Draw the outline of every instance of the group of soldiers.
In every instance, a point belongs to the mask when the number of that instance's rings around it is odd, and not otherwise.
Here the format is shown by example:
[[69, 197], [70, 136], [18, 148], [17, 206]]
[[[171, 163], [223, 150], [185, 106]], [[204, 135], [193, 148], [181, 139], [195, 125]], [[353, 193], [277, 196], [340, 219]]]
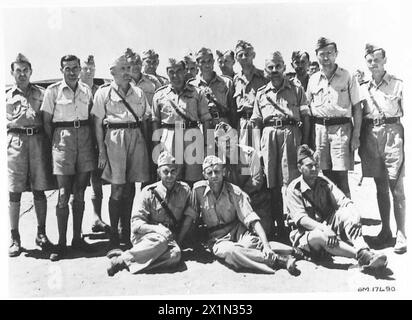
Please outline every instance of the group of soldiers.
[[[32, 190], [38, 225], [36, 244], [50, 254], [50, 260], [56, 261], [67, 257], [67, 229], [70, 206], [73, 218], [72, 249], [87, 252], [93, 249], [82, 237], [85, 187], [91, 184], [94, 221], [91, 231], [106, 233], [110, 238], [108, 275], [127, 269], [132, 273], [159, 267], [170, 267], [180, 263], [182, 242], [188, 237], [196, 237], [200, 229], [206, 230], [205, 244], [215, 256], [236, 269], [244, 268], [269, 273], [284, 267], [291, 273], [296, 273], [295, 258], [305, 256], [317, 257], [327, 254], [355, 258], [364, 270], [378, 270], [387, 266], [387, 256], [371, 250], [363, 238], [360, 215], [351, 199], [347, 171], [353, 169], [355, 150], [359, 148], [363, 176], [375, 178], [382, 229], [374, 241], [384, 247], [393, 239], [390, 224], [390, 189], [397, 229], [394, 249], [396, 253], [406, 253], [404, 175], [404, 134], [400, 119], [403, 115], [402, 81], [385, 71], [386, 55], [384, 48], [366, 44], [364, 57], [371, 74], [371, 80], [360, 82], [346, 70], [336, 65], [337, 43], [322, 36], [317, 42], [315, 51], [318, 62], [311, 62], [308, 52], [293, 51], [291, 64], [296, 73], [286, 73], [286, 62], [279, 51], [268, 54], [263, 71], [254, 66], [255, 50], [249, 42], [239, 40], [234, 50], [215, 51], [221, 75], [214, 70], [215, 56], [211, 49], [204, 48], [181, 59], [168, 58], [166, 70], [168, 79], [157, 74], [159, 55], [153, 50], [144, 51], [141, 56], [129, 48], [111, 63], [110, 70], [113, 80], [99, 87], [94, 84], [95, 63], [92, 55], [83, 61], [73, 55], [62, 56], [60, 63], [63, 79], [43, 89], [29, 82], [33, 67], [22, 53], [10, 64], [15, 83], [6, 93], [8, 142], [9, 210], [11, 230], [10, 257], [18, 256], [22, 250], [19, 231], [20, 201], [22, 192]], [[58, 188], [56, 211], [59, 238], [56, 246], [52, 244], [45, 233], [47, 202], [44, 191]], [[108, 206], [110, 226], [101, 219], [104, 183], [112, 185]], [[278, 250], [280, 244], [273, 241], [293, 244], [286, 250]], [[236, 74], [233, 68], [237, 61], [242, 70]], [[136, 195], [136, 182], [141, 183], [142, 190]]]

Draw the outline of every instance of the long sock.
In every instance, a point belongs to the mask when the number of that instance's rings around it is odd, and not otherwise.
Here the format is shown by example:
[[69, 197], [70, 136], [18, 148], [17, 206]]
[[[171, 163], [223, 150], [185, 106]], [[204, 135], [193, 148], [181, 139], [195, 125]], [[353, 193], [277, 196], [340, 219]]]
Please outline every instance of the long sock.
[[45, 227], [46, 223], [47, 209], [47, 199], [37, 200], [35, 198], [34, 202], [34, 206], [36, 214], [38, 226], [38, 234], [46, 234]]
[[100, 197], [96, 197], [91, 199], [95, 216], [101, 219], [101, 214], [102, 202], [102, 198]]
[[123, 201], [119, 200], [116, 200], [110, 197], [109, 202], [109, 214], [111, 230], [111, 241], [118, 241], [118, 229], [119, 219], [121, 215], [121, 213], [123, 209]]
[[69, 207], [66, 205], [64, 208], [56, 207], [56, 212], [58, 228], [59, 238], [59, 242], [58, 240], [59, 245], [66, 245], [67, 241], [67, 228], [69, 213]]
[[72, 204], [73, 220], [73, 239], [79, 239], [81, 238], [82, 230], [82, 224], [85, 205], [85, 201], [73, 200]]
[[390, 201], [389, 192], [378, 192], [377, 195], [377, 201], [380, 215], [382, 224], [382, 231], [386, 232], [390, 232]]
[[21, 203], [20, 201], [16, 202], [9, 201], [9, 207], [8, 207], [10, 222], [10, 228], [13, 230], [18, 230], [19, 225], [20, 209]]

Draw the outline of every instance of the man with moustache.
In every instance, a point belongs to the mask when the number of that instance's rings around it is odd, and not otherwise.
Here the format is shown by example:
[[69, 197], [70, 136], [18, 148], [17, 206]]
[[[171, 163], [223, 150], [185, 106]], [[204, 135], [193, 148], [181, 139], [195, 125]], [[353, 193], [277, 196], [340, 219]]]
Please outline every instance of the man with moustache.
[[132, 239], [133, 247], [128, 251], [113, 250], [106, 255], [110, 258], [110, 264], [107, 270], [108, 275], [112, 276], [121, 270], [126, 269], [134, 274], [142, 270], [158, 268], [170, 268], [177, 265], [181, 259], [181, 251], [180, 247], [185, 236], [197, 215], [189, 204], [191, 189], [186, 183], [177, 181], [178, 169], [175, 158], [166, 151], [162, 151], [157, 161], [160, 181], [144, 188], [137, 202], [136, 209], [132, 217]]
[[220, 69], [222, 74], [229, 77], [233, 80], [233, 79], [235, 75], [234, 69], [235, 59], [235, 55], [233, 50], [227, 50], [223, 52], [216, 50], [217, 60]]
[[254, 66], [253, 61], [255, 57], [255, 52], [253, 46], [249, 43], [240, 39], [235, 48], [235, 55], [237, 60], [241, 67], [241, 72], [235, 75], [234, 80], [234, 87], [235, 89], [234, 98], [236, 102], [237, 110], [236, 128], [238, 129], [239, 137], [239, 142], [244, 145], [253, 146], [252, 137], [252, 124], [250, 120], [253, 111], [253, 107], [255, 102], [257, 90], [264, 85], [268, 83], [268, 79], [264, 75], [263, 70], [258, 69]]
[[391, 191], [393, 207], [397, 230], [396, 235], [396, 242], [394, 248], [395, 253], [401, 254], [407, 252], [407, 242], [405, 228], [405, 195], [403, 183], [405, 154], [404, 149], [404, 128], [399, 119], [403, 116], [403, 81], [388, 73], [385, 68], [387, 60], [385, 49], [368, 43], [365, 49], [365, 60], [373, 78], [361, 86], [363, 101], [363, 119], [359, 152], [361, 159], [363, 177], [373, 177], [376, 185], [377, 193], [377, 200], [382, 223], [382, 228], [375, 241], [378, 245], [387, 245], [392, 239], [392, 234], [390, 226], [390, 201], [389, 190]]
[[214, 58], [211, 50], [203, 47], [196, 53], [196, 59], [200, 72], [195, 79], [189, 80], [188, 83], [200, 89], [207, 98], [208, 102], [209, 111], [212, 116], [212, 128], [222, 121], [227, 122], [232, 119], [234, 114], [233, 87], [233, 82], [227, 76], [218, 76], [214, 70]]
[[298, 81], [294, 79], [288, 79], [284, 74], [286, 67], [281, 53], [277, 51], [272, 53], [265, 61], [265, 72], [270, 80], [268, 84], [260, 88], [257, 93], [251, 121], [254, 127], [262, 130], [261, 149], [267, 186], [270, 190], [272, 195], [272, 209], [277, 225], [277, 232], [280, 239], [285, 238], [286, 234], [283, 212], [282, 187], [286, 187], [290, 182], [299, 175], [296, 162], [296, 149], [302, 142], [306, 144], [309, 133], [309, 111], [304, 90]]
[[[103, 171], [102, 178], [111, 183], [111, 193], [109, 201], [109, 211], [111, 230], [110, 247], [117, 247], [123, 242], [128, 248], [130, 244], [130, 220], [135, 190], [134, 186], [136, 182], [145, 182], [149, 180], [149, 169], [147, 145], [147, 122], [150, 117], [150, 106], [143, 91], [138, 87], [131, 84], [131, 66], [125, 55], [121, 55], [110, 65], [110, 72], [114, 80], [109, 84], [101, 86], [95, 95], [93, 108], [91, 112], [94, 116], [95, 132], [99, 151], [98, 164]], [[119, 239], [118, 226], [120, 218], [122, 228]]]
[[85, 205], [84, 200], [84, 193], [90, 178], [90, 172], [96, 169], [96, 162], [93, 144], [93, 134], [90, 119], [90, 108], [93, 98], [91, 90], [89, 86], [79, 81], [79, 74], [81, 70], [79, 58], [73, 55], [66, 55], [61, 58], [60, 63], [63, 80], [51, 85], [46, 89], [41, 109], [43, 113], [43, 121], [46, 132], [52, 142], [53, 173], [56, 174], [59, 191], [56, 210], [59, 238], [58, 244], [55, 252], [51, 254], [50, 259], [54, 261], [64, 258], [67, 254], [66, 237], [69, 212], [68, 204], [71, 192], [74, 195], [71, 204], [73, 216], [73, 239], [71, 245], [74, 250], [90, 251], [90, 247], [84, 240], [82, 236], [82, 224]]
[[19, 229], [19, 223], [22, 192], [27, 191], [29, 186], [33, 194], [35, 211], [38, 225], [35, 242], [42, 250], [50, 251], [53, 247], [46, 234], [47, 200], [44, 191], [52, 188], [53, 184], [47, 137], [44, 131], [40, 109], [44, 94], [44, 89], [29, 82], [32, 74], [32, 67], [30, 61], [20, 52], [11, 64], [11, 74], [16, 82], [6, 93], [7, 139], [8, 173], [8, 180], [9, 200], [8, 205], [11, 233], [11, 243], [8, 251], [9, 257], [19, 256], [22, 250]]
[[153, 49], [149, 49], [149, 50], [143, 52], [142, 56], [143, 66], [143, 72], [146, 74], [155, 76], [162, 86], [168, 84], [168, 79], [156, 73], [158, 65], [159, 65], [159, 54], [154, 51]]
[[315, 138], [316, 152], [318, 152], [320, 157], [320, 167], [324, 175], [334, 182], [344, 193], [348, 197], [350, 197], [350, 191], [348, 181], [348, 170], [353, 169], [353, 153], [359, 146], [359, 139], [362, 116], [360, 101], [358, 84], [355, 78], [346, 70], [338, 66], [335, 62], [338, 53], [336, 43], [326, 38], [322, 37], [317, 41], [316, 54], [322, 70], [310, 77], [307, 92], [307, 96], [315, 125]]

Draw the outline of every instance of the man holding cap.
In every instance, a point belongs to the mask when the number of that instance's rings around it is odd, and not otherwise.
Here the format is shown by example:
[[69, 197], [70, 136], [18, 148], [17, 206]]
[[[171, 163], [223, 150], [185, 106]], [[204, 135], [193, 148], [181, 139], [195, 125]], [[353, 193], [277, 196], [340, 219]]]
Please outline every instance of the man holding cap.
[[241, 144], [253, 146], [252, 137], [252, 123], [250, 122], [256, 97], [257, 90], [268, 83], [268, 79], [264, 75], [263, 70], [258, 69], [254, 66], [253, 61], [255, 57], [255, 52], [253, 46], [249, 43], [240, 39], [235, 48], [235, 56], [241, 67], [241, 72], [235, 75], [234, 80], [234, 86], [235, 90], [234, 97], [237, 107], [237, 112], [236, 127], [239, 133], [239, 140]]
[[326, 176], [336, 184], [344, 193], [348, 197], [350, 197], [350, 191], [348, 181], [348, 170], [353, 169], [353, 153], [359, 146], [360, 129], [362, 117], [358, 85], [356, 78], [344, 69], [338, 66], [335, 62], [338, 53], [336, 43], [327, 38], [321, 37], [317, 43], [316, 52], [318, 60], [321, 66], [321, 70], [310, 77], [307, 92], [307, 96], [315, 125], [315, 140], [316, 150], [319, 154], [320, 158], [320, 168]]
[[211, 50], [203, 47], [196, 53], [196, 61], [200, 70], [200, 74], [197, 75], [195, 79], [189, 80], [188, 83], [200, 89], [204, 94], [208, 102], [209, 111], [212, 116], [212, 126], [213, 128], [222, 121], [227, 122], [233, 118], [233, 109], [234, 105], [233, 96], [233, 83], [231, 79], [225, 76], [218, 76], [213, 69], [215, 59]]
[[252, 209], [249, 198], [240, 188], [224, 180], [225, 169], [222, 160], [212, 155], [205, 158], [203, 164], [203, 173], [206, 180], [195, 183], [192, 193], [191, 206], [200, 216], [208, 229], [209, 235], [208, 246], [215, 256], [222, 259], [229, 265], [237, 270], [244, 268], [271, 274], [275, 273], [275, 269], [286, 268], [292, 273], [296, 272], [295, 259], [287, 255], [283, 257], [275, 254], [268, 241], [257, 214]]
[[370, 250], [362, 235], [362, 227], [359, 214], [353, 202], [342, 193], [328, 178], [319, 176], [319, 166], [317, 156], [307, 145], [303, 145], [298, 148], [298, 166], [301, 176], [292, 181], [287, 188], [286, 197], [286, 205], [290, 216], [296, 228], [290, 234], [291, 241], [294, 246], [315, 257], [325, 251], [332, 255], [357, 259], [360, 267], [364, 270], [373, 270], [384, 268], [387, 263], [387, 257], [383, 254], [375, 253]]
[[144, 269], [146, 270], [161, 267], [165, 268], [175, 266], [180, 262], [181, 256], [180, 246], [187, 232], [195, 219], [196, 214], [189, 204], [191, 189], [186, 183], [177, 181], [178, 169], [175, 158], [168, 151], [163, 151], [158, 157], [158, 173], [160, 181], [144, 188], [138, 199], [135, 212], [132, 217], [132, 241], [133, 247], [125, 252], [118, 250], [113, 250], [106, 255], [110, 258], [110, 265], [107, 270], [109, 277], [126, 268], [132, 273], [136, 273]]
[[[203, 160], [207, 130], [210, 126], [211, 114], [210, 116], [206, 98], [202, 92], [197, 88], [185, 82], [185, 61], [172, 58], [168, 60], [167, 71], [171, 83], [159, 89], [155, 94], [153, 99], [152, 114], [152, 122], [154, 134], [153, 139], [160, 140], [161, 145], [155, 147], [158, 149], [154, 151], [152, 157], [156, 157], [156, 153], [165, 149], [174, 155], [182, 170], [178, 178], [190, 184], [201, 179], [202, 177], [201, 161]], [[199, 127], [199, 123], [203, 124], [203, 136]], [[192, 147], [192, 153], [186, 152], [188, 146]], [[188, 140], [187, 136], [196, 138], [193, 142]]]
[[153, 49], [149, 49], [149, 50], [143, 52], [142, 56], [143, 66], [143, 72], [148, 75], [152, 75], [155, 76], [162, 86], [168, 84], [168, 79], [156, 73], [157, 68], [159, 64], [159, 55]]
[[[94, 116], [96, 137], [99, 150], [98, 166], [103, 170], [102, 178], [111, 183], [111, 193], [109, 201], [109, 211], [111, 230], [111, 238], [110, 243], [112, 247], [117, 247], [122, 242], [130, 246], [130, 220], [135, 192], [135, 182], [145, 182], [149, 180], [149, 169], [147, 145], [147, 121], [150, 117], [150, 107], [143, 91], [136, 86], [130, 84], [131, 78], [131, 66], [125, 55], [121, 55], [110, 65], [110, 71], [113, 77], [113, 81], [100, 87], [94, 98], [94, 105], [91, 112]], [[119, 219], [121, 219], [122, 231], [119, 243], [118, 229]]]
[[223, 52], [216, 50], [217, 57], [217, 61], [222, 74], [226, 76], [231, 78], [233, 81], [233, 79], [235, 75], [234, 69], [235, 59], [235, 55], [233, 50], [227, 50]]
[[404, 129], [400, 121], [403, 114], [403, 81], [385, 71], [385, 65], [387, 60], [385, 49], [367, 43], [365, 50], [365, 60], [373, 78], [362, 86], [363, 102], [363, 120], [359, 153], [362, 165], [363, 177], [374, 177], [377, 191], [377, 200], [382, 223], [382, 229], [376, 239], [378, 244], [385, 245], [393, 239], [390, 227], [390, 204], [389, 189], [392, 194], [393, 209], [397, 227], [396, 240], [394, 251], [400, 254], [407, 251], [407, 244], [405, 230], [405, 196], [403, 183], [405, 155], [404, 150]]

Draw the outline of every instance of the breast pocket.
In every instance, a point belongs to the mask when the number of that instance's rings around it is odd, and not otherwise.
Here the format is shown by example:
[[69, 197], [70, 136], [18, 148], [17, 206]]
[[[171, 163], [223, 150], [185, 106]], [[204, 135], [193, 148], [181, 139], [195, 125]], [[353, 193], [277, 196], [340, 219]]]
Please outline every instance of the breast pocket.
[[314, 107], [322, 105], [324, 102], [324, 97], [325, 93], [324, 88], [320, 87], [322, 88], [318, 88], [312, 92], [312, 103], [311, 103]]
[[56, 100], [56, 106], [54, 110], [54, 116], [55, 118], [64, 119], [65, 117], [65, 110], [67, 110], [68, 112], [69, 107], [73, 105], [73, 101], [65, 98], [61, 98], [61, 99]]

